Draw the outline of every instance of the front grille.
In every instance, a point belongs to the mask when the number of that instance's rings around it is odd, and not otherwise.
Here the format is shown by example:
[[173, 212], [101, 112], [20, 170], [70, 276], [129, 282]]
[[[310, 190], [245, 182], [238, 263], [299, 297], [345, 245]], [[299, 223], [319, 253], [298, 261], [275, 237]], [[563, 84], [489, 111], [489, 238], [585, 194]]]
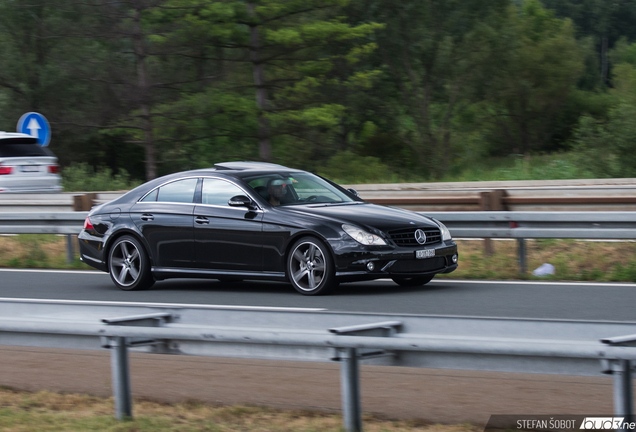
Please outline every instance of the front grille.
[[[415, 240], [415, 233], [418, 228], [407, 228], [403, 229], [388, 231], [390, 237], [398, 246], [413, 247], [423, 246]], [[441, 242], [441, 233], [438, 228], [430, 227], [420, 228], [426, 233], [426, 241], [424, 244], [428, 245]]]
[[445, 267], [445, 261], [444, 257], [437, 257], [433, 258], [427, 259], [403, 260], [400, 260], [394, 263], [388, 270], [391, 273], [414, 273], [434, 271]]

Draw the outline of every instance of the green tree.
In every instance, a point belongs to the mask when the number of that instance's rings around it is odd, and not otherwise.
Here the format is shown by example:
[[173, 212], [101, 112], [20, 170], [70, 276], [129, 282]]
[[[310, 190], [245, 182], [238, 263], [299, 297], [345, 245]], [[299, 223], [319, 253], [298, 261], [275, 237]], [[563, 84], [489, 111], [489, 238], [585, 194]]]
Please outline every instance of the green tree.
[[573, 139], [573, 147], [579, 154], [579, 163], [589, 169], [595, 177], [636, 177], [636, 44], [630, 44], [623, 40], [618, 43], [610, 55], [615, 65], [612, 78], [615, 87], [609, 91], [613, 101], [613, 106], [608, 111], [606, 116], [598, 115], [586, 115], [581, 117], [576, 133]]
[[[418, 167], [434, 177], [441, 177], [449, 168], [452, 162], [456, 118], [474, 99], [480, 78], [492, 62], [487, 61], [494, 54], [490, 49], [508, 5], [508, 0], [485, 2], [477, 0], [461, 1], [457, 0], [403, 1], [376, 0], [371, 2], [360, 2], [360, 7], [366, 11], [367, 19], [385, 23], [386, 27], [377, 36], [378, 50], [375, 62], [383, 72], [375, 100], [376, 122], [381, 130], [385, 131], [387, 145], [393, 145], [390, 136], [395, 135], [403, 145], [407, 145]], [[381, 119], [388, 116], [389, 120]]]
[[556, 134], [563, 126], [563, 116], [583, 69], [584, 54], [576, 39], [572, 21], [555, 18], [552, 11], [544, 9], [538, 0], [528, 0], [520, 12], [511, 9], [503, 35], [506, 42], [499, 47], [498, 67], [491, 78], [485, 80], [484, 102], [482, 107], [487, 116], [488, 126], [500, 152], [517, 154], [548, 149]]

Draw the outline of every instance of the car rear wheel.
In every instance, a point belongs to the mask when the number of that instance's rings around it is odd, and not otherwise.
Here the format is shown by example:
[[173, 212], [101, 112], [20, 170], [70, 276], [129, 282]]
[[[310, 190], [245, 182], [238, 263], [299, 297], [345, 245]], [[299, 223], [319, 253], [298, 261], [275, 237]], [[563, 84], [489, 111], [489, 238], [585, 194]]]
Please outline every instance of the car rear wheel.
[[393, 277], [392, 280], [397, 284], [401, 286], [409, 287], [420, 286], [424, 285], [428, 283], [433, 279], [435, 275], [427, 275], [429, 276], [406, 277]]
[[139, 290], [146, 289], [152, 286], [155, 282], [150, 271], [150, 262], [146, 251], [137, 239], [131, 236], [121, 236], [113, 245], [110, 250], [108, 263], [110, 276], [117, 287], [123, 290]]
[[304, 295], [323, 295], [333, 290], [336, 286], [334, 265], [328, 247], [321, 241], [312, 237], [304, 237], [299, 240], [293, 245], [287, 258], [287, 275], [289, 280], [297, 291]]

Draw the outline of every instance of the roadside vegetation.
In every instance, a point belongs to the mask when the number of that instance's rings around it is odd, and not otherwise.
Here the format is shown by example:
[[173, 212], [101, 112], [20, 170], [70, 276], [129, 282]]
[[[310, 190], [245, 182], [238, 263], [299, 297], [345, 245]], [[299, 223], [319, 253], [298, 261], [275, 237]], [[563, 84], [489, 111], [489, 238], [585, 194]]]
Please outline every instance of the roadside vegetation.
[[13, 130], [20, 115], [34, 110], [47, 116], [54, 132], [50, 148], [58, 157], [68, 191], [126, 188], [161, 175], [209, 166], [226, 160], [261, 160], [313, 171], [347, 183], [407, 181], [636, 177], [636, 2], [596, 0], [403, 0], [398, 2], [385, 0], [241, 0], [185, 2], [174, 0], [141, 0], [136, 2], [0, 0], [0, 130]]
[[[458, 240], [460, 260], [460, 266], [454, 273], [436, 277], [456, 279], [498, 279], [511, 280], [520, 279], [539, 280], [636, 282], [636, 242], [602, 242], [574, 240], [545, 239], [541, 240], [527, 240], [527, 274], [522, 275], [518, 272], [517, 249], [517, 241], [493, 240], [494, 253], [488, 257], [485, 253], [483, 240]], [[77, 241], [74, 237], [75, 257], [73, 263], [67, 264], [67, 236], [23, 234], [25, 235], [0, 235], [0, 267], [16, 268], [72, 269], [95, 270], [77, 259]], [[555, 274], [543, 277], [532, 276], [530, 272], [544, 263], [555, 265]]]
[[[192, 432], [197, 431], [220, 432], [303, 432], [342, 432], [342, 419], [340, 415], [304, 410], [291, 411], [251, 406], [216, 406], [196, 401], [192, 401], [176, 404], [167, 404], [144, 400], [134, 400], [134, 420], [121, 422], [114, 419], [112, 398], [101, 398], [87, 395], [59, 394], [45, 391], [34, 393], [20, 391], [5, 387], [0, 389], [0, 429], [7, 432], [56, 431], [144, 432]], [[396, 421], [364, 416], [364, 430], [373, 432], [477, 432], [482, 430], [484, 426], [468, 425], [444, 425], [432, 424], [421, 421]]]
[[[565, 239], [538, 239], [536, 240], [526, 240], [527, 256], [527, 273], [523, 275], [519, 274], [517, 242], [513, 240], [492, 240], [494, 253], [488, 257], [485, 253], [484, 242], [477, 240], [458, 240], [458, 246], [460, 267], [454, 272], [447, 275], [438, 275], [437, 277], [460, 279], [518, 279], [541, 280], [616, 282], [636, 282], [636, 242], [602, 242]], [[552, 264], [555, 268], [554, 275], [538, 277], [532, 276], [531, 272], [544, 263]]]

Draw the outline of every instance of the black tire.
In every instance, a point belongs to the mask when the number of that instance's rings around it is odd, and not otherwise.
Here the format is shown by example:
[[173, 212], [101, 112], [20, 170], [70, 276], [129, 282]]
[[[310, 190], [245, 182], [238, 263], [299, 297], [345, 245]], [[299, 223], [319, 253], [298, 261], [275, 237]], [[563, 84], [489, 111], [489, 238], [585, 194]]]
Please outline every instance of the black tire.
[[397, 284], [401, 286], [408, 287], [422, 286], [428, 283], [433, 279], [435, 275], [426, 275], [428, 276], [406, 277], [393, 277], [392, 280]]
[[117, 239], [110, 249], [108, 256], [108, 267], [111, 278], [115, 285], [119, 288], [126, 291], [149, 289], [153, 285], [155, 281], [151, 274], [150, 263], [147, 252], [138, 240], [132, 236], [126, 235]]
[[303, 237], [294, 243], [287, 258], [286, 266], [288, 279], [294, 288], [301, 294], [310, 296], [315, 295], [323, 295], [329, 293], [338, 285], [335, 279], [335, 269], [329, 248], [319, 239], [312, 237]]

